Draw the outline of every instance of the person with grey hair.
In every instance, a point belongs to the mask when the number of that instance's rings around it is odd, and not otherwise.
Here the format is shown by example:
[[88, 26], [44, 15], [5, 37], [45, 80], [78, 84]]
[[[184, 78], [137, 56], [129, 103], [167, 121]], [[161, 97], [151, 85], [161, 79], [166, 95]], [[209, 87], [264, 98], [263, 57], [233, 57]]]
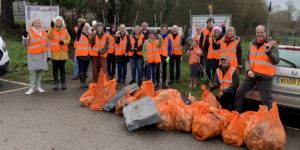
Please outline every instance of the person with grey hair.
[[46, 91], [41, 88], [41, 83], [42, 73], [44, 70], [48, 70], [48, 65], [47, 61], [50, 60], [51, 55], [51, 51], [48, 47], [48, 38], [47, 34], [42, 27], [41, 20], [39, 19], [33, 19], [33, 20], [30, 27], [29, 27], [28, 31], [23, 31], [22, 42], [23, 47], [27, 47], [28, 66], [29, 74], [29, 82], [30, 89], [24, 94], [29, 95], [35, 92], [35, 90], [41, 93], [45, 92]]
[[244, 98], [248, 91], [252, 89], [256, 86], [260, 95], [262, 103], [270, 109], [272, 106], [273, 99], [271, 93], [272, 81], [274, 77], [276, 70], [275, 65], [279, 63], [280, 61], [278, 46], [277, 42], [268, 38], [268, 34], [267, 34], [265, 26], [261, 25], [256, 27], [256, 40], [251, 42], [249, 51], [248, 56], [249, 62], [250, 60], [249, 66], [244, 68], [251, 68], [245, 72], [245, 79], [242, 85], [238, 88], [236, 97], [235, 102], [235, 109], [239, 112], [243, 112], [243, 106]]
[[96, 24], [95, 27], [96, 32], [95, 33], [93, 32], [91, 36], [91, 47], [92, 47], [91, 51], [93, 71], [93, 81], [97, 83], [98, 78], [100, 70], [103, 70], [108, 79], [109, 79], [107, 71], [107, 66], [106, 59], [109, 46], [109, 38], [107, 34], [105, 34], [104, 29], [105, 27], [103, 23], [100, 22]]
[[54, 87], [53, 90], [58, 90], [58, 70], [60, 71], [61, 87], [62, 91], [66, 89], [66, 84], [65, 65], [66, 61], [68, 58], [68, 45], [70, 42], [70, 36], [66, 28], [66, 26], [64, 20], [61, 16], [56, 16], [51, 23], [50, 27], [48, 29], [48, 37], [50, 41], [50, 45], [51, 53], [52, 53], [51, 57], [53, 68]]

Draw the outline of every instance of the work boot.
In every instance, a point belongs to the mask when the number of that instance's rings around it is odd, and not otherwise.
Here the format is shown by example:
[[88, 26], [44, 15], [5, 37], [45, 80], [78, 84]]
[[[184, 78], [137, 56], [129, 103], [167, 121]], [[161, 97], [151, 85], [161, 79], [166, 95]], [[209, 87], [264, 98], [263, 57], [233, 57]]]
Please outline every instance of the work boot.
[[128, 83], [131, 84], [136, 83], [136, 81], [132, 80]]
[[196, 88], [197, 86], [197, 79], [195, 78], [194, 77], [193, 88]]
[[62, 90], [66, 90], [65, 79], [65, 73], [61, 73], [61, 88]]
[[193, 86], [193, 78], [190, 78], [189, 85], [190, 88], [194, 87]]
[[54, 83], [53, 91], [54, 90], [58, 90], [58, 74], [57, 73], [53, 73]]
[[73, 79], [74, 80], [78, 80], [79, 77], [77, 76], [73, 76], [72, 80]]
[[173, 85], [174, 81], [170, 81], [169, 80], [168, 85]]
[[88, 87], [86, 82], [88, 75], [87, 77], [87, 73], [83, 74], [83, 82], [82, 86], [83, 84], [82, 88], [87, 88]]
[[84, 74], [80, 74], [79, 76], [80, 82], [80, 88], [86, 88], [86, 82], [85, 84], [86, 79], [85, 81], [85, 75]]

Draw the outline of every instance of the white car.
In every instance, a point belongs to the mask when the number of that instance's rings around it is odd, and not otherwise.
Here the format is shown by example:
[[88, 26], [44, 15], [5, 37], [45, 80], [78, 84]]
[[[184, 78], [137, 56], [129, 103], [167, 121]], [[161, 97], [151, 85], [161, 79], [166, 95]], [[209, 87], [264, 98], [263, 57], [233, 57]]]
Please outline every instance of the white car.
[[[300, 47], [288, 46], [283, 45], [279, 45], [279, 49], [280, 63], [276, 65], [276, 72], [275, 76], [273, 80], [272, 94], [274, 101], [276, 101], [279, 105], [300, 110]], [[249, 92], [246, 96], [247, 99], [257, 100], [260, 101], [260, 97], [258, 92], [257, 89], [253, 89], [253, 90]]]
[[0, 76], [2, 76], [6, 74], [8, 70], [9, 60], [9, 58], [6, 45], [2, 38], [1, 37], [0, 35]]

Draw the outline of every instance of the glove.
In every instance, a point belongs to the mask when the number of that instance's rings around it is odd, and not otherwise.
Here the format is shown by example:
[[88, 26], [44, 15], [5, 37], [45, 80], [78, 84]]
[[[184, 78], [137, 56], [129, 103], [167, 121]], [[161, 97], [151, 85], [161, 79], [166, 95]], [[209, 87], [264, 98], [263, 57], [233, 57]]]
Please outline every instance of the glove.
[[165, 61], [166, 63], [170, 63], [169, 62], [170, 57], [167, 57]]
[[23, 35], [26, 39], [28, 35], [28, 32], [27, 31], [23, 31]]
[[218, 91], [220, 92], [217, 92], [216, 96], [219, 98], [221, 98], [224, 93], [222, 91]]
[[60, 46], [61, 45], [64, 45], [64, 42], [63, 41], [59, 41]]
[[49, 62], [51, 59], [52, 58], [47, 58], [47, 62]]
[[55, 24], [54, 21], [51, 21], [51, 24], [50, 24], [53, 29]]

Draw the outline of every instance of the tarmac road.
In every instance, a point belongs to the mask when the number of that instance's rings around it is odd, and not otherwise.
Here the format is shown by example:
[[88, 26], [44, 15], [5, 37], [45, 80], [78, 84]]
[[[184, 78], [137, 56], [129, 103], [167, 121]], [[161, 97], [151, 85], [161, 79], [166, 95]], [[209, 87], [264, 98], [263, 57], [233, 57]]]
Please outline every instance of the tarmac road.
[[[79, 97], [85, 90], [78, 88], [78, 81], [69, 80], [67, 91], [53, 91], [50, 84], [44, 85], [45, 93], [37, 93], [28, 96], [24, 95], [26, 89], [8, 93], [0, 94], [0, 150], [117, 150], [143, 150], [141, 149], [150, 150], [186, 150], [213, 149], [217, 150], [238, 149], [234, 147], [223, 144], [221, 138], [216, 138], [206, 141], [198, 141], [189, 133], [173, 132], [169, 132], [158, 130], [153, 127], [144, 128], [134, 132], [128, 132], [124, 122], [123, 118], [111, 113], [96, 111], [92, 111], [85, 107], [80, 106], [79, 101]], [[300, 132], [288, 129], [286, 129], [287, 137], [286, 149], [291, 150], [300, 150]], [[240, 149], [246, 149], [244, 146]]]

